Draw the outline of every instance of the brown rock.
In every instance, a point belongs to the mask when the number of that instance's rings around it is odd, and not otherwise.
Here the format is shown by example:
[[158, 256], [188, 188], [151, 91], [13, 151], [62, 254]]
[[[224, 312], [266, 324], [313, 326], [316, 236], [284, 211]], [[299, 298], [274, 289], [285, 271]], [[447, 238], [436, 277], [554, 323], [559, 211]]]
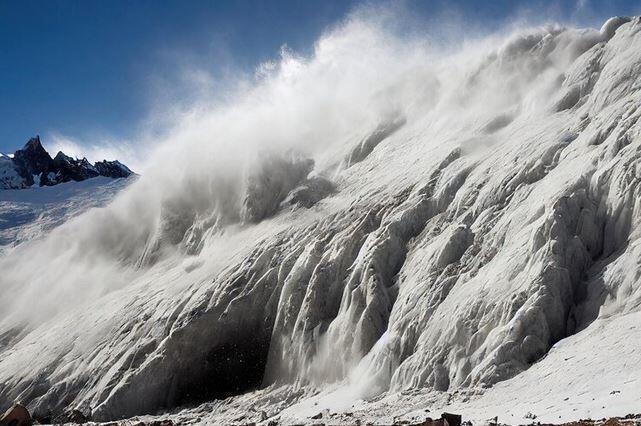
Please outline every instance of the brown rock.
[[0, 418], [0, 426], [32, 426], [32, 420], [30, 414], [26, 408], [20, 404], [16, 404], [6, 411]]
[[443, 413], [441, 416], [442, 419], [445, 420], [445, 425], [448, 426], [461, 426], [462, 418], [462, 416], [460, 415], [449, 413]]

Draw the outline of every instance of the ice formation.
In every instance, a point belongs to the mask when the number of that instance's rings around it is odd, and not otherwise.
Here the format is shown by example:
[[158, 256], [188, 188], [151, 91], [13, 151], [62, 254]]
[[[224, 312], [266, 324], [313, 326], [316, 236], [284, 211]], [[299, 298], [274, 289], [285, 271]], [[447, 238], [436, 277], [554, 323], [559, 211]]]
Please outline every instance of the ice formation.
[[[157, 412], [250, 392], [230, 400], [240, 411], [264, 406], [258, 421], [290, 414], [317, 390], [349, 389], [352, 400], [398, 394], [416, 388], [437, 395], [505, 386], [549, 366], [572, 340], [599, 342], [616, 322], [621, 353], [634, 348], [641, 302], [639, 255], [641, 222], [639, 152], [641, 144], [641, 18], [612, 18], [599, 30], [546, 27], [478, 41], [456, 53], [433, 52], [420, 43], [397, 40], [376, 26], [356, 20], [323, 36], [309, 60], [285, 53], [279, 68], [232, 106], [210, 111], [177, 129], [160, 155], [173, 161], [149, 172], [106, 208], [89, 212], [52, 231], [46, 238], [18, 247], [0, 260], [0, 304], [5, 308], [0, 319], [0, 406], [20, 400], [42, 419], [75, 408], [101, 421]], [[228, 412], [214, 401], [191, 413], [213, 421]], [[614, 356], [604, 347], [595, 347], [584, 368]], [[641, 384], [641, 372], [633, 367], [617, 376]], [[578, 366], [565, 374], [570, 378], [585, 373]]]

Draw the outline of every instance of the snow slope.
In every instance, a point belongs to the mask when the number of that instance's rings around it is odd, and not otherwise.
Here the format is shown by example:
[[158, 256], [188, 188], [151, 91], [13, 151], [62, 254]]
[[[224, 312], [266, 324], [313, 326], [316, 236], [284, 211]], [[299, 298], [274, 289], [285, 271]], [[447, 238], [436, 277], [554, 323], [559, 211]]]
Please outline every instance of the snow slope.
[[446, 408], [480, 421], [494, 417], [518, 424], [529, 411], [547, 422], [628, 413], [641, 405], [639, 354], [641, 299], [639, 254], [641, 229], [639, 151], [641, 144], [641, 18], [608, 20], [601, 30], [546, 27], [481, 40], [454, 53], [425, 51], [423, 44], [395, 39], [377, 26], [356, 19], [326, 35], [317, 44], [313, 59], [284, 56], [277, 69], [231, 107], [212, 110], [177, 128], [160, 155], [173, 161], [147, 174], [104, 209], [93, 210], [57, 228], [37, 243], [20, 246], [0, 260], [0, 305], [9, 307], [0, 318], [0, 406], [21, 399], [41, 419], [76, 407], [99, 421], [169, 411], [184, 405], [195, 408], [173, 414], [176, 419], [222, 424], [254, 421], [309, 422], [319, 410], [337, 411], [336, 424], [356, 416], [383, 422], [395, 415], [416, 416]]
[[24, 184], [22, 177], [19, 175], [17, 170], [11, 157], [4, 154], [0, 153], [0, 188], [22, 188]]
[[132, 179], [113, 179], [105, 177], [98, 177], [80, 182], [69, 182], [49, 187], [34, 187], [23, 190], [0, 190], [0, 253], [4, 254], [13, 247], [27, 241], [44, 236], [48, 231], [93, 207], [100, 207], [105, 205], [121, 190], [131, 183]]

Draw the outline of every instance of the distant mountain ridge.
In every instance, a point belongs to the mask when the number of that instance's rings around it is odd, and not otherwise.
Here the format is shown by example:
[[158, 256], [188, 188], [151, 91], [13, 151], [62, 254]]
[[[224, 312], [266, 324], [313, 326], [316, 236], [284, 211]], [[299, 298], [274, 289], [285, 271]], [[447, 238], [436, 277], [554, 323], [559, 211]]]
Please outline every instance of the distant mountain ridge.
[[92, 165], [86, 158], [79, 159], [68, 156], [60, 150], [53, 159], [42, 145], [38, 135], [28, 141], [22, 149], [16, 151], [13, 156], [0, 155], [0, 189], [20, 189], [30, 187], [34, 185], [41, 186], [50, 186], [69, 181], [80, 181], [99, 176], [103, 176], [111, 178], [122, 178], [135, 174], [127, 166], [116, 160], [112, 161], [103, 160]]

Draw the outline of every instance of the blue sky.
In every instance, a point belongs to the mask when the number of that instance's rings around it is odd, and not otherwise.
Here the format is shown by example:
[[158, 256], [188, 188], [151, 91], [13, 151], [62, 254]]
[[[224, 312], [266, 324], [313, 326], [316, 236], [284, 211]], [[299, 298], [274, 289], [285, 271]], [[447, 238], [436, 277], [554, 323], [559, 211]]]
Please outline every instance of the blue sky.
[[[365, 3], [345, 0], [217, 1], [166, 0], [106, 1], [89, 0], [67, 1], [18, 1], [0, 0], [0, 152], [12, 152], [23, 145], [30, 136], [40, 133], [46, 146], [54, 136], [63, 136], [87, 146], [106, 141], [133, 140], [157, 102], [180, 101], [182, 90], [188, 90], [181, 79], [181, 71], [188, 67], [207, 70], [215, 76], [233, 70], [249, 73], [260, 63], [276, 56], [282, 44], [302, 54], [310, 52], [314, 42], [326, 27], [341, 21], [351, 11]], [[641, 14], [641, 0], [496, 1], [488, 0], [433, 1], [403, 0], [391, 4], [409, 11], [419, 22], [437, 14], [452, 14], [474, 26], [492, 28], [519, 15], [597, 26], [606, 18], [613, 15]]]

